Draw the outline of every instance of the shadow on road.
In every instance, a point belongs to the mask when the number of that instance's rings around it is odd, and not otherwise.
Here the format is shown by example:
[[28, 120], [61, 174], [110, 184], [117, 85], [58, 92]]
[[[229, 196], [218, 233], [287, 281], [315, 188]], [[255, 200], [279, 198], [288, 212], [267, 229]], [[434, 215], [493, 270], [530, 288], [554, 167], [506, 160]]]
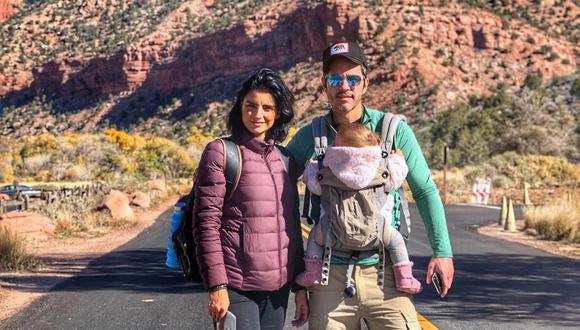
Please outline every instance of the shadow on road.
[[[543, 257], [505, 254], [507, 255], [455, 255], [456, 272], [451, 294], [441, 301], [432, 288], [428, 287], [423, 294], [416, 297], [417, 303], [428, 306], [430, 302], [438, 301], [438, 307], [434, 313], [441, 319], [484, 320], [488, 319], [507, 323], [525, 320], [542, 323], [549, 327], [577, 326], [580, 321], [578, 310], [580, 303], [580, 262], [558, 257]], [[416, 274], [423, 282], [429, 258], [414, 258], [417, 270]]]
[[187, 281], [179, 271], [169, 269], [164, 265], [165, 257], [165, 250], [153, 249], [138, 249], [132, 250], [115, 251], [89, 264], [87, 268], [78, 276], [70, 279], [57, 287], [52, 291], [89, 291], [104, 290], [127, 291], [138, 291], [156, 293], [178, 294], [203, 291], [201, 284], [197, 284]]

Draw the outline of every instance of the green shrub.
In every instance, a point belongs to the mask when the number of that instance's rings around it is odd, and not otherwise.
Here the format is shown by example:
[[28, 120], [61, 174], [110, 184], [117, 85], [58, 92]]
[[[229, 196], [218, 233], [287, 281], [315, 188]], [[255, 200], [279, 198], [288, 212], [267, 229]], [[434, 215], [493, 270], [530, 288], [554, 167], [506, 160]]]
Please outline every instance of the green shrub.
[[537, 90], [523, 89], [512, 95], [507, 93], [501, 88], [497, 88], [495, 94], [481, 98], [471, 97], [469, 104], [461, 104], [437, 115], [431, 124], [421, 124], [422, 130], [418, 135], [431, 166], [441, 168], [443, 164], [443, 144], [449, 145], [449, 165], [460, 167], [481, 163], [496, 155], [512, 151], [522, 154], [541, 154], [575, 159], [579, 151], [576, 142], [580, 134], [576, 130], [576, 121], [568, 104], [555, 94], [548, 93], [542, 89]]
[[543, 76], [540, 73], [536, 74], [531, 74], [527, 75], [524, 81], [523, 85], [529, 88], [530, 89], [535, 90], [541, 87], [543, 82], [542, 77]]
[[470, 179], [484, 176], [492, 178], [497, 185], [505, 187], [520, 185], [525, 182], [535, 185], [574, 185], [574, 183], [580, 181], [580, 165], [571, 163], [564, 159], [556, 157], [540, 155], [521, 155], [514, 152], [508, 152], [503, 154], [494, 156], [489, 160], [466, 169], [466, 177]]
[[580, 77], [579, 77], [574, 80], [574, 81], [571, 88], [571, 94], [575, 96], [576, 97], [580, 98]]

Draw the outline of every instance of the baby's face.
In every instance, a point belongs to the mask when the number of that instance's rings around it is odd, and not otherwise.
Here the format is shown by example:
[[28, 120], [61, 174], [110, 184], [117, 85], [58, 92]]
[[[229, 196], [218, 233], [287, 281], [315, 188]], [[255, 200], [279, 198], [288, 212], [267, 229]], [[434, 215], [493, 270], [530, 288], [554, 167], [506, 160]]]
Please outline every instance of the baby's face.
[[334, 142], [334, 146], [339, 147], [351, 147], [360, 148], [368, 146], [372, 146], [373, 145], [368, 145], [364, 143], [362, 143], [362, 141], [353, 140], [351, 136], [351, 138], [347, 137], [339, 133], [335, 138]]

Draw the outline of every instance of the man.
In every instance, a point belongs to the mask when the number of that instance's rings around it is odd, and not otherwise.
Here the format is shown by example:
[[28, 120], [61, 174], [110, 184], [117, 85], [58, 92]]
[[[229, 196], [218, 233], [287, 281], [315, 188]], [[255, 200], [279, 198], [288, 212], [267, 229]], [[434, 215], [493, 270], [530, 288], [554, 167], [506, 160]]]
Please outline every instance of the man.
[[[386, 271], [384, 289], [377, 285], [378, 262], [377, 258], [357, 259], [354, 275], [354, 280], [357, 292], [355, 296], [348, 298], [342, 294], [346, 277], [346, 269], [348, 261], [333, 257], [331, 274], [328, 286], [316, 286], [310, 293], [311, 316], [309, 325], [311, 329], [358, 329], [362, 317], [370, 329], [420, 329], [413, 304], [409, 296], [394, 289], [392, 274]], [[356, 42], [344, 42], [332, 45], [323, 52], [323, 71], [322, 84], [332, 109], [325, 117], [327, 126], [328, 144], [332, 143], [337, 131], [342, 124], [358, 122], [377, 132], [381, 131], [384, 112], [368, 108], [362, 104], [362, 98], [369, 85], [367, 64], [363, 51]], [[433, 255], [429, 263], [426, 282], [430, 284], [433, 273], [437, 271], [442, 281], [441, 298], [446, 295], [452, 284], [454, 273], [452, 253], [443, 206], [436, 186], [431, 178], [429, 169], [413, 132], [405, 122], [401, 121], [396, 130], [393, 148], [402, 150], [409, 168], [407, 179], [427, 231]], [[314, 139], [311, 125], [307, 125], [299, 130], [287, 147], [295, 159], [300, 173], [304, 172], [304, 163], [314, 158]], [[320, 199], [312, 195], [310, 216], [317, 222], [320, 212]], [[400, 227], [400, 196], [395, 194], [395, 210], [393, 216], [393, 227]]]

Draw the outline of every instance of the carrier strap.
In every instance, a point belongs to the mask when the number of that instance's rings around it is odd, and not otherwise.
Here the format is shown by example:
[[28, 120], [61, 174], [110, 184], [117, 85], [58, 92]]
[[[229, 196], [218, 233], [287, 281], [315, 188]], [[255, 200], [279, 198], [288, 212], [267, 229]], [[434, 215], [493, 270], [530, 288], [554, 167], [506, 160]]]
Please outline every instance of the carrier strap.
[[406, 221], [401, 221], [400, 228], [399, 226], [399, 231], [405, 240], [407, 240], [410, 238], [411, 230], [410, 213], [407, 198], [406, 200], [405, 193], [403, 187], [399, 187], [399, 194], [401, 201], [401, 206], [405, 220]]
[[[395, 135], [397, 127], [400, 121], [405, 119], [405, 117], [401, 115], [397, 115], [390, 113], [385, 113], [382, 124], [381, 135], [381, 144], [383, 161], [386, 168], [386, 157], [389, 155], [393, 148], [395, 140]], [[400, 197], [402, 212], [404, 217], [404, 221], [402, 221], [398, 230], [407, 241], [410, 237], [411, 229], [410, 214], [408, 204], [403, 187], [400, 187], [398, 191]]]
[[[326, 120], [324, 116], [318, 116], [313, 119], [311, 124], [313, 136], [314, 144], [314, 153], [318, 162], [318, 168], [321, 169], [325, 153], [328, 146], [327, 129], [327, 125]], [[308, 189], [306, 188], [304, 201], [302, 213], [302, 217], [306, 218], [308, 223], [313, 226], [314, 222], [311, 216], [311, 199], [312, 195]]]
[[325, 243], [323, 254], [321, 272], [321, 285], [327, 286], [329, 283], [330, 267], [331, 263], [332, 251], [332, 247], [331, 249], [332, 244], [331, 240], [332, 240], [330, 232], [332, 231], [328, 227]]
[[312, 122], [313, 135], [314, 139], [314, 152], [319, 163], [319, 168], [321, 168], [324, 155], [328, 146], [327, 129], [326, 120], [324, 116], [320, 116], [314, 118]]

